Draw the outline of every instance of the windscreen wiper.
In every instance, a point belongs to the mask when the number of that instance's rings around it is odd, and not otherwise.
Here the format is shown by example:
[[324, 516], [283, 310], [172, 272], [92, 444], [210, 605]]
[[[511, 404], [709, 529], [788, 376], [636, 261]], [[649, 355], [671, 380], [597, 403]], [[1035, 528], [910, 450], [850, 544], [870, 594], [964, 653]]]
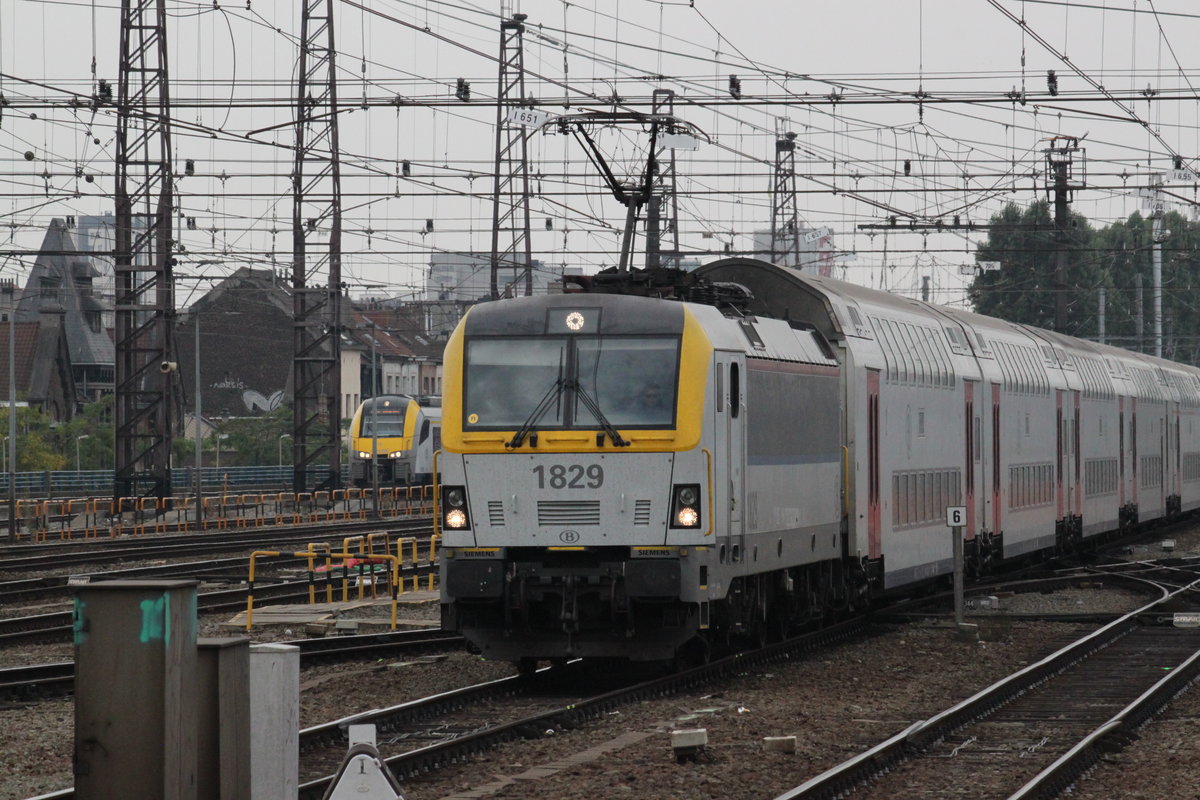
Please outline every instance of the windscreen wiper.
[[[523, 424], [510, 441], [505, 444], [506, 448], [513, 449], [520, 447], [528, 435], [533, 431], [534, 427], [541, 418], [558, 400], [561, 395], [565, 380], [560, 377], [554, 382]], [[536, 432], [530, 443], [536, 445]]]
[[[568, 382], [569, 387], [573, 389], [584, 405], [600, 424], [604, 431], [610, 438], [615, 446], [620, 447], [629, 446], [630, 443], [623, 439], [620, 434], [604, 415], [595, 401], [586, 391], [577, 379]], [[600, 444], [599, 437], [598, 435], [598, 444]]]

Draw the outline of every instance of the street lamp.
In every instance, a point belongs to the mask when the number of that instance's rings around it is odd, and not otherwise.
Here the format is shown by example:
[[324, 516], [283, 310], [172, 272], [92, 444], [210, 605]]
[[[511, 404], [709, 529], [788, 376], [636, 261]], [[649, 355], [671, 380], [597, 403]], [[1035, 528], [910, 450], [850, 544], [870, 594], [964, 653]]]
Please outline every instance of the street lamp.
[[82, 434], [84, 435], [77, 436], [75, 440], [76, 458], [76, 472], [81, 472], [80, 449], [79, 441], [91, 438], [89, 434]]
[[221, 442], [229, 438], [228, 434], [217, 433], [214, 437], [216, 441], [216, 446], [215, 467], [218, 473], [218, 478], [219, 480], [221, 447], [222, 448]]
[[278, 464], [281, 469], [283, 465], [282, 454], [282, 443], [283, 439], [288, 438], [292, 438], [292, 435], [289, 433], [283, 433], [278, 438]]

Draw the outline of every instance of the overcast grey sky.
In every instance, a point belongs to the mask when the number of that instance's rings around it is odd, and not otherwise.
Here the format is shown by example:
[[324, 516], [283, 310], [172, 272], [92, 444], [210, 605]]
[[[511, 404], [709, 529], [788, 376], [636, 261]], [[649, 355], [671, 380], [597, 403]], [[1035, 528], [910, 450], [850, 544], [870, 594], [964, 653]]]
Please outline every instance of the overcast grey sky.
[[[1190, 163], [1200, 149], [1200, 72], [1195, 49], [1200, 9], [1185, 0], [1091, 0], [1079, 3], [996, 0], [1028, 25], [1028, 34], [988, 0], [848, 0], [834, 2], [592, 0], [516, 2], [530, 24], [526, 39], [527, 95], [542, 99], [600, 97], [645, 98], [658, 86], [678, 92], [677, 114], [709, 134], [714, 143], [678, 155], [681, 245], [687, 250], [748, 249], [770, 221], [770, 171], [777, 124], [799, 133], [800, 212], [809, 226], [833, 228], [847, 280], [911, 292], [930, 274], [943, 302], [958, 300], [957, 264], [972, 262], [973, 236], [868, 235], [856, 227], [887, 217], [986, 219], [1008, 201], [1024, 205], [1042, 196], [1042, 152], [1054, 134], [1085, 135], [1089, 188], [1077, 193], [1075, 209], [1098, 223], [1123, 218], [1140, 206], [1130, 192], [1169, 165], [1172, 151]], [[458, 76], [471, 82], [472, 102], [429, 109], [408, 103], [347, 110], [340, 116], [345, 200], [344, 272], [355, 295], [412, 296], [418, 291], [432, 251], [490, 249], [498, 3], [362, 0], [369, 12], [341, 0], [335, 2], [342, 98], [452, 99]], [[217, 136], [175, 131], [176, 170], [195, 159], [197, 174], [177, 182], [183, 216], [196, 216], [198, 229], [177, 234], [188, 250], [180, 272], [217, 271], [194, 261], [220, 259], [225, 273], [242, 264], [286, 266], [290, 258], [291, 109], [300, 3], [293, 0], [209, 1], [168, 0], [170, 67], [176, 120]], [[0, 89], [12, 104], [30, 97], [57, 101], [37, 108], [5, 108], [0, 122], [0, 208], [12, 247], [36, 249], [49, 218], [111, 209], [115, 117], [65, 106], [69, 93], [92, 94], [92, 57], [98, 77], [117, 83], [118, 0], [6, 0], [0, 4]], [[532, 137], [534, 258], [591, 269], [614, 263], [624, 212], [569, 137], [542, 132]], [[619, 169], [632, 176], [644, 161], [646, 135], [629, 129], [601, 131], [597, 137]], [[728, 94], [728, 75], [738, 74], [744, 101], [734, 104]], [[1057, 73], [1059, 97], [1047, 96], [1047, 69]], [[1072, 64], [1118, 99], [1107, 99], [1072, 68]], [[15, 258], [0, 268], [5, 276], [24, 273]], [[195, 285], [184, 280], [178, 302], [186, 305]], [[397, 176], [401, 159], [412, 161], [411, 178]], [[1034, 34], [1071, 60], [1069, 64], [1035, 40]], [[930, 101], [918, 107], [912, 97], [923, 89]], [[1025, 103], [1003, 99], [1025, 88]], [[1191, 184], [1177, 192], [1194, 198]]]

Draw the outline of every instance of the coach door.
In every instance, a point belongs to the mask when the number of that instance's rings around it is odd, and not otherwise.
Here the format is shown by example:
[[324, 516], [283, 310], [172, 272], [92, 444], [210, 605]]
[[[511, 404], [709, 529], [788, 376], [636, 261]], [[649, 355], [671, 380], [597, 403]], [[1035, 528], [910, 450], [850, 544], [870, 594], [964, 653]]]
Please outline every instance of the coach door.
[[967, 524], [964, 538], [969, 540], [974, 538], [977, 528], [977, 493], [976, 489], [980, 463], [980, 422], [975, 408], [976, 381], [964, 380], [965, 406], [965, 471], [965, 503], [967, 510]]
[[744, 495], [744, 436], [745, 416], [743, 405], [745, 386], [744, 360], [739, 354], [718, 352], [717, 356], [716, 441], [717, 451], [714, 455], [714, 489], [718, 495], [714, 500], [714, 512], [720, 533], [724, 535], [730, 561], [743, 561], [745, 557], [745, 543], [742, 508]]
[[867, 524], [868, 540], [868, 554], [871, 559], [878, 559], [881, 554], [880, 472], [880, 461], [879, 457], [880, 439], [879, 392], [880, 382], [879, 370], [867, 369], [868, 404], [868, 516]]
[[1065, 519], [1073, 515], [1081, 515], [1081, 501], [1079, 481], [1079, 435], [1078, 420], [1080, 396], [1078, 391], [1070, 391], [1056, 390], [1057, 417], [1056, 428], [1057, 455], [1056, 466], [1056, 505], [1057, 519]]
[[1001, 448], [1000, 389], [999, 384], [991, 383], [991, 449], [992, 481], [991, 492], [992, 514], [992, 534], [998, 534], [1002, 532], [1001, 505], [1001, 462], [1000, 458]]

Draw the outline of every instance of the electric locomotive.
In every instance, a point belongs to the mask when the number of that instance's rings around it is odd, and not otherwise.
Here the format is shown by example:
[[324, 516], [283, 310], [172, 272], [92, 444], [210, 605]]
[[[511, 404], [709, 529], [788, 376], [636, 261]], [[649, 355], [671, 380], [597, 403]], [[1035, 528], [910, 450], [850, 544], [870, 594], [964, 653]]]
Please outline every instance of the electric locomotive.
[[755, 260], [731, 257], [691, 272], [610, 272], [578, 280], [583, 292], [503, 300], [474, 306], [455, 329], [445, 352], [442, 476], [434, 519], [442, 534], [441, 587], [443, 628], [460, 631], [486, 655], [531, 667], [539, 660], [574, 656], [643, 659], [697, 658], [737, 637], [759, 642], [782, 636], [793, 626], [861, 608], [884, 594], [947, 579], [954, 565], [947, 507], [964, 508], [963, 543], [968, 568], [978, 575], [997, 563], [1087, 546], [1109, 533], [1200, 508], [1200, 370], [1129, 351], [905, 298]]
[[415, 399], [406, 395], [383, 395], [362, 401], [351, 422], [350, 433], [352, 454], [351, 465], [351, 479], [357, 487], [371, 486], [375, 478], [372, 468], [372, 458], [376, 466], [380, 486], [431, 483], [433, 452], [439, 444], [437, 436], [440, 419], [440, 409], [423, 406]]
[[[839, 367], [828, 344], [815, 331], [780, 320], [728, 319], [713, 306], [601, 293], [518, 298], [474, 306], [447, 342], [438, 518], [442, 539], [443, 627], [461, 631], [488, 656], [530, 665], [535, 659], [583, 656], [658, 660], [709, 647], [703, 632], [766, 632], [765, 571], [769, 564], [819, 562], [841, 555]], [[772, 472], [766, 482], [747, 495], [746, 448]], [[754, 390], [774, 397], [758, 411], [759, 426], [747, 425], [746, 398]], [[797, 409], [815, 424], [813, 429], [786, 424]], [[776, 536], [751, 536], [760, 519]], [[762, 351], [748, 359], [749, 335]]]

